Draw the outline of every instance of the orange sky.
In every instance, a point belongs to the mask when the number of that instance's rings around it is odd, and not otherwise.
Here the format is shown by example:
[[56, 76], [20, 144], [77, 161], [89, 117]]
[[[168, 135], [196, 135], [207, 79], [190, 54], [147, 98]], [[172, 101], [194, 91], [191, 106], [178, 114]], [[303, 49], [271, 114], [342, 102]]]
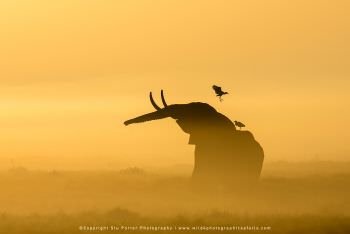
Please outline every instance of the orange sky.
[[[16, 1], [1, 1], [0, 6], [0, 138], [1, 142], [0, 157], [5, 161], [9, 158], [44, 158], [58, 163], [61, 158], [111, 158], [130, 165], [169, 165], [177, 163], [191, 163], [193, 159], [193, 146], [187, 145], [188, 136], [184, 134], [171, 119], [126, 127], [122, 125], [124, 120], [152, 110], [147, 93], [153, 90], [157, 99], [162, 87], [169, 103], [185, 103], [193, 101], [207, 102], [232, 119], [244, 122], [264, 148], [268, 160], [348, 159], [350, 154], [349, 134], [350, 66], [350, 3], [345, 0], [325, 1], [321, 0], [297, 1], [278, 0], [200, 1], [87, 1], [65, 0], [57, 1], [20, 0]], [[218, 102], [210, 88], [212, 84], [221, 85], [231, 93], [222, 103]]]

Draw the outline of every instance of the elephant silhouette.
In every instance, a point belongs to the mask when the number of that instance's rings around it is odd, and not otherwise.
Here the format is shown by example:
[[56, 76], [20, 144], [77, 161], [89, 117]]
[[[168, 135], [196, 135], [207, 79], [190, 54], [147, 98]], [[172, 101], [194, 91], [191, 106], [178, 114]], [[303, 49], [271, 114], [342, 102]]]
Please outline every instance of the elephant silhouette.
[[179, 104], [167, 105], [164, 96], [163, 89], [161, 92], [161, 99], [164, 107], [160, 108], [155, 102], [151, 91], [149, 96], [152, 104], [156, 111], [125, 121], [124, 124], [127, 125], [166, 118], [169, 117], [173, 118], [184, 132], [189, 134], [189, 144], [195, 145], [195, 157], [192, 178], [195, 183], [207, 186], [222, 186], [229, 187], [239, 185], [250, 185], [258, 181], [262, 168], [264, 157], [264, 153], [262, 148], [249, 131], [240, 131], [236, 130], [235, 124], [226, 116], [216, 111], [213, 107], [206, 103], [196, 102], [185, 104]]

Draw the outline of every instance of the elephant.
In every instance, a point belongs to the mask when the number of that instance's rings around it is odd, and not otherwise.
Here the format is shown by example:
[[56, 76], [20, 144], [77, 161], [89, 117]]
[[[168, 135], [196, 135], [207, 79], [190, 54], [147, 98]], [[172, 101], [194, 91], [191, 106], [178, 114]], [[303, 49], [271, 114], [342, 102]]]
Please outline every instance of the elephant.
[[142, 115], [124, 122], [126, 126], [132, 124], [161, 119], [169, 117], [173, 118], [183, 131], [190, 135], [188, 144], [195, 145], [195, 153], [194, 168], [192, 174], [192, 180], [197, 184], [208, 186], [221, 186], [228, 187], [240, 185], [244, 186], [256, 183], [259, 179], [264, 159], [264, 153], [263, 149], [250, 132], [236, 130], [235, 124], [226, 116], [216, 111], [213, 107], [206, 103], [198, 102], [194, 102], [186, 104], [176, 104], [168, 105], [165, 100], [163, 90], [161, 90], [161, 99], [164, 107], [162, 108], [157, 105], [154, 100], [151, 91], [149, 95], [151, 103], [156, 110], [153, 112]]

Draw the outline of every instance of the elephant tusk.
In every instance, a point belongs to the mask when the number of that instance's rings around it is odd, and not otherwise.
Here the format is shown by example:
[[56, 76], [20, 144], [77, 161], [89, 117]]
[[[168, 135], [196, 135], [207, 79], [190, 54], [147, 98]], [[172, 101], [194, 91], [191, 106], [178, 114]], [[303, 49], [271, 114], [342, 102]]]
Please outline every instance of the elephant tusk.
[[160, 110], [162, 109], [155, 103], [155, 102], [152, 95], [152, 93], [151, 91], [149, 95], [150, 99], [150, 100], [154, 108], [159, 111]]
[[163, 90], [161, 90], [161, 99], [164, 107], [167, 107], [168, 106], [165, 100]]

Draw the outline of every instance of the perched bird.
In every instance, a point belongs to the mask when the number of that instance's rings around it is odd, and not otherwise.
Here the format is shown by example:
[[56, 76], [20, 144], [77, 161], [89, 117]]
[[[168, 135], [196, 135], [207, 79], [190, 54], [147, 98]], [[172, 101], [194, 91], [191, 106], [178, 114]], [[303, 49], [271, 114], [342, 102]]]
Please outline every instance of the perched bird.
[[246, 126], [242, 123], [238, 121], [234, 121], [235, 125], [240, 128], [240, 131], [242, 127], [244, 127]]
[[212, 87], [216, 94], [216, 96], [218, 96], [220, 101], [222, 101], [222, 96], [226, 94], [228, 94], [228, 92], [223, 92], [221, 87], [214, 85]]

